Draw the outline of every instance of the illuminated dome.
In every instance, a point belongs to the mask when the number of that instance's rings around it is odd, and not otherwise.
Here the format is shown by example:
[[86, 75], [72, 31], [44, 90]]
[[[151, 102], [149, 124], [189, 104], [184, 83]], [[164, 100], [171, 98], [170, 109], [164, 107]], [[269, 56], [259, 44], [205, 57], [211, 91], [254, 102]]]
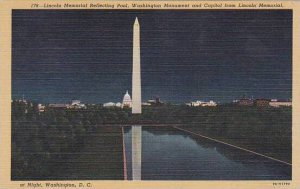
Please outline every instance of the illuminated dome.
[[130, 96], [128, 92], [128, 91], [127, 89], [125, 96], [124, 94], [122, 106], [123, 108], [126, 107], [131, 107], [131, 105], [132, 101]]

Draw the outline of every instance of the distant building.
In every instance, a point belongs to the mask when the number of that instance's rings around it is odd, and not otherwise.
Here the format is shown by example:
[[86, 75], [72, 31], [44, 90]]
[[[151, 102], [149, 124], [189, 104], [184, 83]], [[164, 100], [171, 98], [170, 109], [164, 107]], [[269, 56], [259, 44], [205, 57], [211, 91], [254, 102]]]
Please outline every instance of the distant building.
[[236, 99], [231, 102], [234, 104], [238, 104], [239, 100]]
[[23, 94], [22, 99], [15, 100], [17, 101], [17, 102], [26, 104], [26, 106], [28, 102], [27, 101], [24, 96]]
[[70, 104], [73, 105], [78, 105], [82, 102], [79, 100], [72, 100]]
[[109, 103], [105, 103], [104, 102], [103, 107], [115, 107], [116, 105], [116, 104], [112, 102], [107, 102]]
[[39, 112], [44, 112], [45, 110], [45, 106], [41, 104], [37, 104], [39, 105], [37, 107]]
[[207, 102], [203, 101], [196, 100], [198, 101], [190, 102], [191, 103], [186, 103], [186, 105], [194, 107], [201, 106], [217, 106], [217, 103], [211, 100]]
[[201, 101], [198, 100], [190, 103], [191, 105], [191, 106], [195, 107], [196, 106], [200, 106], [205, 102]]
[[243, 99], [239, 99], [236, 103], [241, 106], [253, 106], [254, 103], [252, 99], [246, 98], [241, 98]]
[[153, 105], [163, 105], [164, 104], [160, 99], [159, 97], [155, 97], [155, 99], [151, 99], [147, 101], [148, 104]]
[[155, 104], [156, 101], [154, 99], [150, 99], [146, 102], [149, 103], [151, 106], [151, 104]]
[[65, 109], [66, 109], [70, 107], [70, 104], [49, 104], [49, 107], [52, 108]]
[[122, 108], [122, 103], [118, 102], [114, 105], [117, 107]]
[[265, 107], [269, 106], [270, 100], [268, 99], [256, 99], [254, 103], [256, 106], [261, 107]]
[[131, 108], [132, 106], [132, 101], [130, 96], [128, 92], [128, 90], [127, 90], [123, 98], [123, 99], [122, 103], [118, 102], [117, 103], [111, 102], [105, 103], [104, 102], [103, 107], [111, 107], [126, 108]]
[[27, 100], [25, 98], [24, 93], [22, 96], [22, 99], [18, 100], [20, 102], [24, 102], [22, 103], [27, 104]]
[[80, 102], [82, 101], [78, 100], [73, 100], [68, 104], [49, 104], [48, 106], [49, 108], [62, 109], [77, 109], [86, 108], [86, 105]]
[[288, 106], [292, 106], [292, 101], [290, 100], [283, 100], [271, 99], [271, 101], [269, 103], [270, 106], [273, 107], [281, 107]]
[[143, 102], [142, 105], [145, 106], [151, 106], [151, 103], [145, 102]]
[[127, 108], [125, 107], [130, 108], [132, 107], [132, 101], [130, 96], [128, 92], [128, 90], [127, 90], [125, 95], [124, 95], [122, 104], [122, 108]]
[[69, 107], [67, 108], [76, 109], [86, 108], [86, 105], [80, 102], [82, 101], [79, 100], [72, 100]]
[[217, 103], [211, 100], [209, 102], [205, 102], [201, 105], [204, 106], [217, 106]]

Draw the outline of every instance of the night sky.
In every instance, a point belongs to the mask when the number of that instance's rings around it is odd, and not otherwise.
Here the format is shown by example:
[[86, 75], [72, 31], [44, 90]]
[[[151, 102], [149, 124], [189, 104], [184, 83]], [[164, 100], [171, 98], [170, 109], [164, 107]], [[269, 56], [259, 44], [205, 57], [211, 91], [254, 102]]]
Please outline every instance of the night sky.
[[136, 15], [139, 19], [141, 32], [141, 51], [142, 97], [143, 101], [158, 95], [162, 101], [181, 103], [193, 100], [213, 100], [219, 102], [228, 102], [243, 96], [258, 98], [272, 98], [287, 99], [292, 97], [292, 11], [286, 10], [267, 10], [205, 11], [201, 10], [195, 11], [169, 11], [165, 10], [157, 11], [132, 11], [116, 10], [110, 11], [94, 10], [14, 10], [12, 17], [12, 99], [21, 98], [23, 94], [28, 99], [44, 103], [63, 103], [73, 99], [79, 99], [86, 103], [120, 102], [127, 89], [131, 94], [132, 47], [133, 25]]

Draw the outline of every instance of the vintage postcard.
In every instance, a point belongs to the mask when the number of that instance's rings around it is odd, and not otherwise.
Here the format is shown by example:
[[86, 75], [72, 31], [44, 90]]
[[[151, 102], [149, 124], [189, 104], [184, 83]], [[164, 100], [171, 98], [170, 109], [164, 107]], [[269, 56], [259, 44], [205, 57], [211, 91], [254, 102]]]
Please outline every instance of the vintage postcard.
[[300, 3], [293, 1], [75, 1], [0, 1], [1, 73], [0, 188], [8, 189], [13, 188], [69, 189], [78, 188], [276, 188], [300, 189], [299, 170], [299, 107], [299, 80], [300, 76], [299, 57], [299, 35]]

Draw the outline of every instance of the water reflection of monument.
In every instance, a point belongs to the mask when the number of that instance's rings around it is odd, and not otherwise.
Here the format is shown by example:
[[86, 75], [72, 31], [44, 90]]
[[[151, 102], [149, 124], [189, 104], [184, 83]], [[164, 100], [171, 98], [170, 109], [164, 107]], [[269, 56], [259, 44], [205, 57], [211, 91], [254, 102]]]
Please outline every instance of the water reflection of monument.
[[[141, 109], [141, 84], [140, 63], [140, 27], [139, 25], [138, 18], [136, 18], [134, 23], [133, 30], [133, 58], [132, 79], [132, 114], [141, 114], [142, 110]], [[141, 138], [142, 130], [141, 126], [135, 125], [133, 125], [132, 128], [132, 179], [135, 180], [141, 180], [141, 148], [142, 140]]]

